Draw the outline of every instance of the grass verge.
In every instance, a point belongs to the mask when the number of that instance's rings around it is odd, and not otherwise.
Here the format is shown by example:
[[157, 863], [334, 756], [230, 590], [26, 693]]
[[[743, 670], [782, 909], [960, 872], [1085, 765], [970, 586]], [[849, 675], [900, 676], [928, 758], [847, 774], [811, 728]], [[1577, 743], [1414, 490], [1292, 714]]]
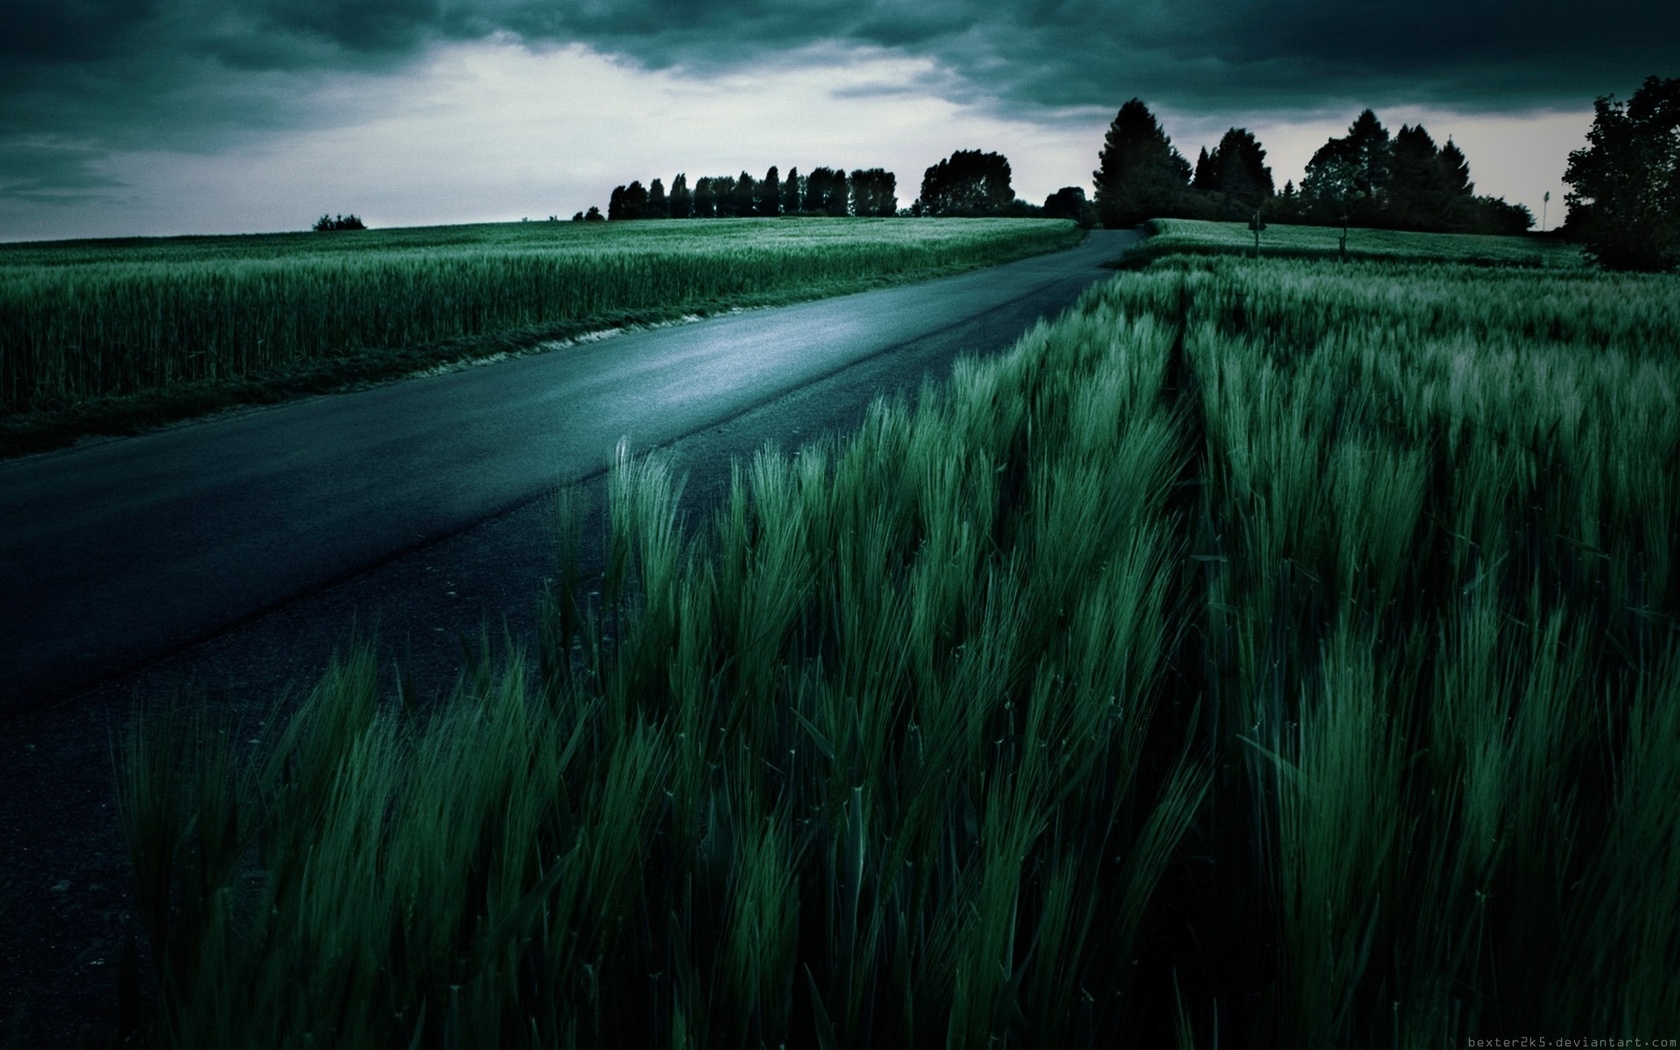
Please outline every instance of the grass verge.
[[[1553, 237], [1423, 233], [1356, 228], [1348, 232], [1347, 255], [1350, 260], [1435, 262], [1490, 266], [1577, 269], [1589, 265], [1579, 246]], [[1227, 256], [1254, 252], [1254, 234], [1245, 223], [1161, 218], [1150, 222], [1151, 237], [1127, 259], [1130, 266], [1143, 266], [1153, 259], [1177, 255]], [[1261, 256], [1278, 259], [1339, 259], [1341, 228], [1270, 223], [1261, 234]]]

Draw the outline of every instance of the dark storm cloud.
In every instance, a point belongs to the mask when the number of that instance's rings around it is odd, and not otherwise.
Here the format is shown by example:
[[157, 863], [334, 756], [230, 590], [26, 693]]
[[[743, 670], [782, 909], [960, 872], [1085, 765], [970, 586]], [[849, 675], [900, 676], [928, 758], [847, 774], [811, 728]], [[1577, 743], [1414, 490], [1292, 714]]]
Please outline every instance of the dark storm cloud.
[[1133, 95], [1182, 112], [1214, 114], [1414, 103], [1478, 111], [1587, 106], [1600, 93], [1630, 94], [1646, 74], [1680, 75], [1680, 5], [1671, 0], [1624, 0], [1612, 12], [1554, 0], [1519, 5], [1512, 0], [1272, 0], [977, 0], [155, 0], [7, 0], [0, 4], [0, 195], [50, 183], [55, 170], [64, 184], [90, 179], [100, 148], [213, 149], [258, 130], [330, 121], [305, 102], [323, 74], [384, 71], [411, 59], [433, 42], [509, 33], [537, 45], [578, 42], [647, 67], [704, 71], [795, 61], [812, 45], [875, 47], [933, 59], [945, 73], [936, 89], [957, 101], [983, 101], [1009, 115], [1031, 117], [1072, 107], [1114, 108]]

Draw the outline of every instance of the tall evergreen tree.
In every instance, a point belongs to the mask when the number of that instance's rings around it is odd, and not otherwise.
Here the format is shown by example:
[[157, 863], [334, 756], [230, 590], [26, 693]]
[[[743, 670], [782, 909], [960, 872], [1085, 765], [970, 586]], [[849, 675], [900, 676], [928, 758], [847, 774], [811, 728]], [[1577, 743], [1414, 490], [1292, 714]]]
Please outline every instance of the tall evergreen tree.
[[644, 218], [665, 218], [669, 216], [670, 209], [663, 183], [659, 178], [654, 178], [648, 188]]
[[1470, 167], [1467, 159], [1461, 149], [1449, 138], [1447, 143], [1441, 148], [1438, 159], [1438, 163], [1442, 179], [1442, 191], [1450, 196], [1470, 197], [1474, 195], [1474, 184], [1470, 179]]
[[761, 216], [773, 217], [780, 214], [782, 201], [781, 182], [777, 166], [772, 165], [767, 171], [765, 178], [756, 186], [757, 212]]
[[1358, 169], [1354, 186], [1365, 194], [1365, 199], [1376, 201], [1390, 178], [1392, 162], [1392, 146], [1389, 133], [1371, 109], [1364, 109], [1350, 127], [1347, 139], [1351, 156]]
[[1391, 173], [1385, 203], [1385, 210], [1389, 224], [1402, 229], [1433, 231], [1449, 229], [1449, 197], [1442, 153], [1424, 127], [1403, 125], [1393, 137]]
[[700, 177], [695, 186], [693, 200], [693, 213], [696, 218], [715, 218], [718, 214], [717, 192], [714, 177]]
[[1180, 155], [1145, 104], [1136, 97], [1123, 105], [1109, 128], [1099, 158], [1099, 167], [1093, 174], [1096, 190], [1096, 206], [1103, 225], [1113, 228], [1131, 226], [1150, 218], [1171, 215], [1181, 207], [1183, 195], [1192, 176], [1191, 164]]
[[1218, 192], [1218, 179], [1215, 158], [1202, 146], [1194, 166], [1194, 173], [1191, 186], [1194, 190], [1204, 193]]
[[620, 185], [614, 188], [610, 195], [607, 217], [609, 221], [617, 221], [626, 218], [624, 201], [626, 190], [626, 186]]
[[1232, 127], [1224, 134], [1212, 157], [1217, 190], [1245, 209], [1253, 209], [1275, 194], [1271, 169], [1265, 164], [1266, 152], [1252, 133], [1245, 129]]

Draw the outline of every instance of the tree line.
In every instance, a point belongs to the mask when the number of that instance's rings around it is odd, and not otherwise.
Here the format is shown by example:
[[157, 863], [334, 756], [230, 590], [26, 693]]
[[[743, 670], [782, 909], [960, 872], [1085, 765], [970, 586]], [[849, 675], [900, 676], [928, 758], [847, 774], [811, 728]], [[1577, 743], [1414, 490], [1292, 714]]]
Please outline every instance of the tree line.
[[1094, 177], [1098, 218], [1109, 227], [1123, 227], [1160, 217], [1248, 220], [1263, 212], [1266, 220], [1290, 223], [1370, 227], [1430, 232], [1514, 234], [1533, 226], [1533, 216], [1525, 206], [1475, 194], [1468, 161], [1453, 140], [1438, 145], [1423, 126], [1404, 125], [1392, 135], [1370, 108], [1359, 114], [1344, 136], [1330, 139], [1311, 157], [1300, 188], [1290, 181], [1277, 191], [1263, 146], [1249, 130], [1232, 126], [1213, 150], [1201, 149], [1194, 166], [1180, 154], [1145, 104], [1135, 97], [1122, 107], [1108, 130]]
[[668, 189], [659, 177], [644, 186], [639, 180], [614, 188], [605, 217], [594, 207], [573, 217], [575, 221], [603, 218], [610, 220], [770, 217], [783, 215], [856, 216], [890, 216], [898, 214], [895, 174], [880, 168], [852, 170], [820, 167], [803, 176], [794, 167], [782, 178], [778, 166], [771, 166], [762, 179], [743, 171], [737, 176], [700, 177], [691, 186], [685, 173], [676, 174]]
[[1041, 207], [1015, 197], [1009, 160], [997, 152], [959, 150], [925, 170], [918, 198], [902, 210], [898, 203], [896, 174], [880, 168], [852, 170], [820, 167], [803, 176], [793, 167], [784, 178], [774, 165], [760, 179], [743, 170], [738, 176], [702, 177], [690, 185], [684, 172], [676, 175], [668, 188], [658, 177], [645, 186], [638, 180], [613, 189], [605, 216], [596, 206], [573, 216], [574, 221], [762, 217], [789, 215], [830, 216], [931, 216], [964, 217], [1001, 216], [1069, 218], [1094, 226], [1097, 214], [1080, 187], [1065, 187], [1050, 196]]
[[[1158, 216], [1342, 226], [1344, 237], [1351, 226], [1427, 232], [1522, 234], [1535, 224], [1527, 207], [1476, 193], [1467, 157], [1451, 139], [1439, 145], [1422, 125], [1403, 125], [1392, 135], [1370, 108], [1361, 112], [1343, 136], [1331, 138], [1312, 155], [1299, 188], [1290, 181], [1276, 191], [1264, 149], [1251, 132], [1232, 126], [1213, 150], [1202, 149], [1194, 165], [1181, 155], [1143, 102], [1134, 98], [1122, 106], [1107, 132], [1095, 173], [1095, 212], [1104, 226], [1128, 227]], [[1577, 241], [1603, 266], [1656, 271], [1680, 268], [1680, 79], [1650, 76], [1625, 104], [1610, 95], [1598, 97], [1587, 146], [1571, 152], [1563, 181], [1571, 187], [1562, 235]]]

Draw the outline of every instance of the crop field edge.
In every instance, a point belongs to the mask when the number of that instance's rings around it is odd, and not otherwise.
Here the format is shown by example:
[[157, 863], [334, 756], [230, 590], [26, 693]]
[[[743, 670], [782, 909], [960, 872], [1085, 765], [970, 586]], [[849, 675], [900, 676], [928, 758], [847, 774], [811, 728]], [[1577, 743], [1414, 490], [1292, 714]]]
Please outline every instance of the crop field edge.
[[305, 361], [252, 376], [185, 382], [125, 395], [88, 397], [67, 405], [26, 412], [0, 411], [0, 461], [65, 449], [84, 441], [132, 436], [172, 425], [200, 421], [225, 412], [272, 406], [308, 397], [350, 392], [418, 376], [478, 366], [496, 359], [560, 351], [583, 338], [605, 332], [629, 332], [695, 321], [738, 311], [773, 308], [939, 279], [1071, 248], [1083, 242], [1087, 231], [1074, 227], [1059, 241], [1048, 238], [1034, 249], [892, 273], [879, 273], [793, 288], [749, 290], [736, 295], [630, 310], [603, 312], [575, 319], [522, 326], [482, 334], [393, 346], [359, 348], [350, 354]]

